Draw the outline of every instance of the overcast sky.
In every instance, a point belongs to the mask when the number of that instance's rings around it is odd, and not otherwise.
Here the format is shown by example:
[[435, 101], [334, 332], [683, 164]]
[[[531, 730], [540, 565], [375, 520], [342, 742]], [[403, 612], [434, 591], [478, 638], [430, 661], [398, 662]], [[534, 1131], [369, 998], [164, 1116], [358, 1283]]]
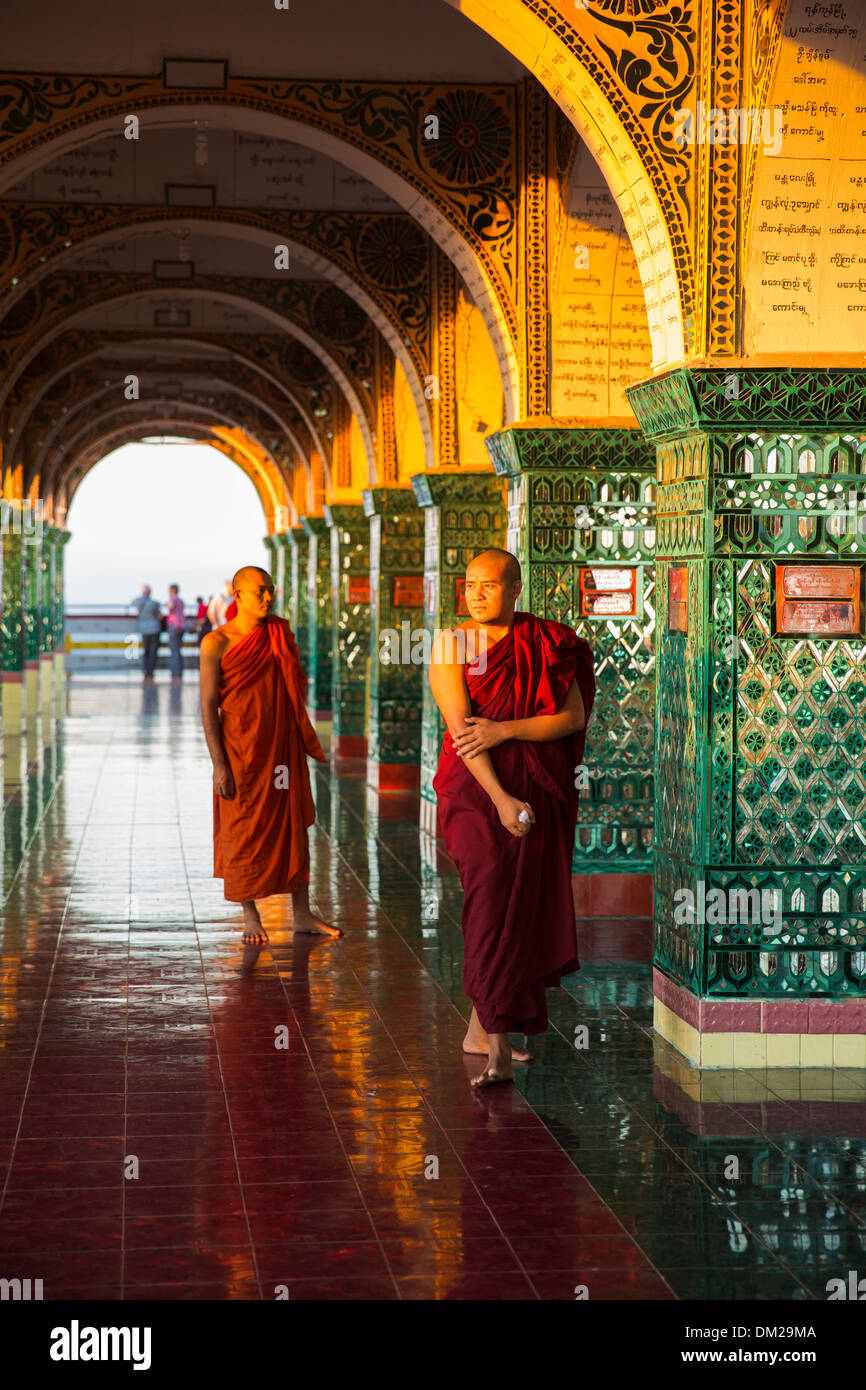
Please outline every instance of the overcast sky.
[[66, 547], [66, 597], [68, 604], [126, 604], [148, 581], [160, 602], [166, 601], [168, 583], [179, 582], [181, 597], [190, 604], [200, 592], [207, 598], [243, 564], [267, 565], [267, 553], [262, 540], [266, 530], [264, 514], [253, 485], [237, 465], [208, 445], [168, 444], [129, 444], [109, 455], [88, 473], [74, 496], [66, 524], [72, 535]]

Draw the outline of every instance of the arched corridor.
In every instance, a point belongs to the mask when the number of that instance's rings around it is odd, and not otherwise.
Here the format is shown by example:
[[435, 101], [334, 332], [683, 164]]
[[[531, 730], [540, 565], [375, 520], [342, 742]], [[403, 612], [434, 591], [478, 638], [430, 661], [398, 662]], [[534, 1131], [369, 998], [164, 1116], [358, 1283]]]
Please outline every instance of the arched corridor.
[[[683, 4], [667, 0], [399, 0], [244, 8], [186, 0], [129, 17], [97, 0], [0, 17], [0, 684], [3, 890], [0, 920], [0, 1279], [42, 1278], [45, 1300], [824, 1300], [866, 1252], [866, 796], [863, 659], [866, 615], [862, 252], [866, 15], [804, 0]], [[306, 680], [305, 704], [326, 759], [311, 762], [310, 896], [343, 937], [304, 939], [289, 892], [261, 899], [267, 946], [243, 945], [241, 906], [214, 877], [213, 780], [197, 680], [205, 607], [161, 643], [155, 674], [120, 651], [132, 612], [85, 631], [67, 580], [79, 498], [96, 496], [115, 451], [163, 438], [231, 463], [262, 516], [256, 554], [230, 500], [231, 554], [191, 502], [186, 520], [209, 599], [241, 564], [266, 562]], [[506, 548], [522, 567], [518, 613], [563, 626], [593, 650], [595, 698], [574, 780], [578, 825], [564, 847], [581, 967], [549, 990], [550, 1024], [512, 1085], [475, 1089], [479, 1060], [460, 1049], [472, 1005], [464, 992], [463, 894], [433, 786], [446, 729], [428, 669], [438, 634], [468, 619], [467, 566], [480, 552]], [[110, 524], [117, 547], [136, 557], [150, 529], [164, 585], [177, 573], [132, 487]], [[119, 565], [104, 562], [90, 610], [127, 600]], [[180, 495], [180, 465], [158, 488], [164, 516]], [[544, 794], [567, 800], [538, 762]]]

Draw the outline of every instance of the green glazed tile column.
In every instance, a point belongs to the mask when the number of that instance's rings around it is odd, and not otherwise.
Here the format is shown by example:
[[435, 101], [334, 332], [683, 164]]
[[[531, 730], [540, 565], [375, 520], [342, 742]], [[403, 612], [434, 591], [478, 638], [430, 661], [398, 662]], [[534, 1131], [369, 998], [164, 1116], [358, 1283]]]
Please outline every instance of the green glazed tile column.
[[[3, 683], [5, 636], [4, 624], [5, 604], [5, 594], [3, 587], [5, 537], [0, 533], [0, 737], [4, 730], [4, 694]], [[2, 789], [3, 767], [2, 740], [0, 740], [0, 789]], [[0, 803], [0, 851], [2, 851], [2, 803]]]
[[281, 532], [272, 536], [272, 542], [277, 584], [277, 595], [279, 607], [279, 615], [285, 617], [287, 609], [287, 601], [286, 550]]
[[[657, 1019], [670, 1028], [673, 1013], [682, 1018], [682, 998], [763, 1000], [759, 1037], [764, 1037], [769, 1001], [834, 1000], [837, 1039], [862, 1035], [866, 1012], [866, 682], [863, 673], [863, 589], [866, 549], [866, 371], [683, 368], [631, 388], [628, 399], [658, 455], [655, 948]], [[745, 922], [706, 911], [690, 922], [675, 895], [686, 889], [697, 904], [703, 893], [768, 895]], [[800, 1063], [820, 1066], [832, 1050], [803, 1035]], [[681, 1050], [702, 1046], [702, 1056], [718, 1056], [692, 1028]], [[851, 602], [827, 602], [840, 587], [851, 592]], [[802, 568], [787, 576], [782, 568], [795, 563]], [[803, 1031], [791, 1014], [792, 1035]], [[857, 631], [841, 631], [850, 618]]]
[[330, 529], [324, 517], [301, 517], [301, 524], [308, 539], [307, 582], [308, 626], [308, 702], [315, 711], [328, 716], [332, 708], [332, 671], [333, 611], [331, 575]]
[[262, 540], [267, 553], [267, 566], [274, 584], [275, 592], [275, 610], [277, 615], [282, 615], [282, 577], [280, 571], [280, 552], [274, 535], [265, 535]]
[[334, 625], [331, 647], [332, 669], [333, 750], [337, 757], [367, 757], [367, 699], [370, 657], [370, 621], [369, 522], [362, 505], [343, 504], [325, 507], [325, 517], [331, 529], [331, 578]]
[[[618, 876], [605, 885], [590, 884], [593, 898], [605, 894], [607, 911], [651, 912], [654, 704], [653, 642], [655, 625], [655, 450], [637, 429], [518, 426], [503, 430], [485, 441], [496, 471], [508, 479], [508, 548], [519, 557], [524, 574], [523, 609], [572, 626], [593, 648], [598, 695], [583, 757], [588, 785], [582, 792], [573, 863], [574, 874]], [[640, 883], [619, 881], [622, 874], [644, 876]], [[604, 591], [604, 584], [620, 584], [620, 590]], [[619, 605], [625, 611], [619, 616], [608, 611]], [[633, 596], [625, 593], [625, 585], [634, 583]], [[586, 913], [595, 915], [593, 904], [587, 901]], [[608, 612], [591, 614], [595, 605]]]
[[56, 530], [50, 526], [44, 526], [42, 535], [41, 558], [39, 632], [39, 702], [42, 709], [47, 709], [51, 702], [53, 687], [54, 620], [53, 613], [55, 598], [53, 577], [56, 542]]
[[24, 599], [22, 615], [22, 643], [24, 667], [24, 691], [25, 717], [32, 717], [38, 708], [39, 702], [40, 633], [41, 611], [42, 565], [42, 529], [37, 533], [23, 535], [23, 557]]
[[279, 602], [278, 614], [288, 621], [291, 604], [291, 576], [289, 566], [289, 547], [286, 532], [276, 533], [273, 538], [275, 550], [275, 562], [279, 578], [277, 593]]
[[0, 634], [2, 638], [3, 730], [6, 735], [21, 733], [24, 715], [23, 612], [24, 581], [23, 577], [24, 547], [21, 533], [6, 532], [2, 537], [3, 564], [2, 575], [2, 615], [0, 619]]
[[52, 550], [52, 575], [53, 593], [52, 616], [52, 645], [53, 653], [55, 702], [59, 704], [64, 700], [65, 670], [65, 548], [71, 536], [71, 532], [58, 528], [54, 528], [54, 544]]
[[[420, 783], [421, 725], [425, 667], [423, 661], [412, 660], [412, 638], [423, 632], [424, 518], [411, 488], [377, 487], [363, 493], [365, 514], [369, 518], [371, 603], [368, 785], [381, 790], [417, 789]], [[422, 602], [413, 602], [412, 583], [421, 591]]]
[[[424, 573], [425, 577], [425, 628], [430, 635], [459, 621], [457, 585], [471, 559], [488, 546], [504, 546], [506, 527], [505, 491], [503, 482], [496, 474], [442, 469], [413, 475], [412, 482], [418, 504], [425, 511]], [[421, 787], [421, 828], [433, 834], [436, 829], [436, 798], [432, 787], [445, 727], [432, 696], [425, 670], [422, 689]]]
[[309, 677], [309, 610], [307, 570], [309, 557], [309, 537], [301, 526], [282, 534], [286, 550], [286, 577], [287, 609], [285, 614], [293, 630], [297, 644], [302, 668]]

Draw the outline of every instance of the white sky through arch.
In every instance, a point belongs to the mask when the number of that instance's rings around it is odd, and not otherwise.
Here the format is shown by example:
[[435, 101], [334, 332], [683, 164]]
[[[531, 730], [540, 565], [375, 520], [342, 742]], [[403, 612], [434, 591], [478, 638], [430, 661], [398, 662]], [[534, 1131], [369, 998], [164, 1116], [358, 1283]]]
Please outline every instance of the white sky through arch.
[[148, 581], [156, 598], [165, 603], [169, 583], [177, 582], [188, 609], [199, 593], [207, 598], [244, 564], [268, 565], [265, 516], [253, 485], [237, 465], [211, 446], [181, 442], [130, 443], [106, 456], [82, 481], [70, 506], [66, 524], [72, 535], [66, 547], [66, 603], [94, 608], [127, 604]]

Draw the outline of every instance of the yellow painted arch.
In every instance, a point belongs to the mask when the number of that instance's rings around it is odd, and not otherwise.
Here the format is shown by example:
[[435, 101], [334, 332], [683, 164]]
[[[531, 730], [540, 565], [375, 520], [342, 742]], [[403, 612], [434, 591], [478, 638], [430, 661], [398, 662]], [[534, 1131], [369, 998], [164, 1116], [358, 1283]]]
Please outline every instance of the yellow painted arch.
[[560, 34], [566, 26], [578, 34], [589, 19], [579, 8], [563, 4], [543, 7], [557, 12], [557, 30], [546, 23], [537, 10], [520, 0], [446, 0], [511, 53], [533, 73], [570, 120], [593, 155], [623, 216], [640, 272], [649, 324], [654, 370], [684, 359], [686, 338], [683, 304], [692, 287], [680, 284], [672, 236], [644, 156], [590, 71]]

